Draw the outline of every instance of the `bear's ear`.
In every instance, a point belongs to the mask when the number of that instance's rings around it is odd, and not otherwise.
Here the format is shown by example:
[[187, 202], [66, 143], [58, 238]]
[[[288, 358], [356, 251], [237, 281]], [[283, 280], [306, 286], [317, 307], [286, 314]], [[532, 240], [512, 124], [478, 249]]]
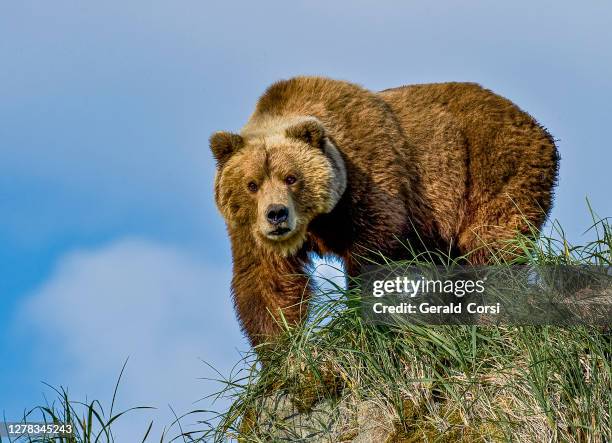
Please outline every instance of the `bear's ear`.
[[212, 153], [217, 162], [218, 166], [222, 165], [230, 158], [233, 153], [237, 151], [242, 147], [244, 142], [242, 137], [240, 135], [222, 131], [213, 133], [209, 140]]
[[287, 128], [285, 132], [287, 137], [294, 138], [303, 141], [312, 146], [323, 150], [326, 135], [325, 130], [321, 122], [314, 118], [309, 118], [305, 120]]

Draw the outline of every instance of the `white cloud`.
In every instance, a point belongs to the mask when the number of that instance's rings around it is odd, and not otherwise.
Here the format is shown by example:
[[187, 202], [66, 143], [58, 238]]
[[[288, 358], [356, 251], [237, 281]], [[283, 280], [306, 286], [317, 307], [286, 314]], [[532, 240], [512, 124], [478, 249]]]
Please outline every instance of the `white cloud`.
[[335, 292], [339, 288], [346, 288], [346, 274], [344, 273], [342, 261], [331, 257], [324, 259], [316, 259], [313, 264], [312, 274], [317, 289], [323, 293], [330, 292]]
[[193, 409], [210, 407], [210, 403], [192, 403], [214, 390], [215, 384], [197, 379], [213, 374], [199, 359], [208, 361], [225, 372], [240, 358], [236, 349], [245, 350], [247, 346], [241, 337], [233, 312], [229, 295], [230, 271], [202, 263], [176, 249], [140, 240], [123, 240], [97, 250], [74, 252], [63, 258], [50, 280], [23, 304], [20, 323], [36, 345], [35, 357], [40, 365], [40, 378], [53, 384], [67, 386], [75, 400], [98, 399], [109, 405], [113, 387], [124, 360], [129, 356], [129, 362], [119, 392], [119, 407], [145, 405], [160, 408], [154, 412], [138, 412], [125, 419], [118, 429], [121, 436], [117, 441], [134, 441], [145, 432], [147, 419], [155, 418], [157, 433], [173, 420], [168, 404], [179, 414]]

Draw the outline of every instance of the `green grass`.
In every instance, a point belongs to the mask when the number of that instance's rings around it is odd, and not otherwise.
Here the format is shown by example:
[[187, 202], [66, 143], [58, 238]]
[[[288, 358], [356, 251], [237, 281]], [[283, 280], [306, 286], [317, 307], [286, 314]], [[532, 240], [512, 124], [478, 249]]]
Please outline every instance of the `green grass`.
[[[117, 412], [115, 406], [118, 390], [127, 362], [126, 361], [118, 378], [112, 397], [110, 406], [107, 411], [99, 400], [95, 400], [88, 402], [75, 401], [70, 398], [66, 388], [46, 385], [54, 393], [55, 400], [42, 406], [37, 406], [26, 412], [20, 422], [27, 423], [62, 424], [70, 426], [71, 432], [61, 436], [24, 436], [16, 439], [5, 437], [0, 437], [0, 443], [8, 442], [31, 443], [44, 443], [48, 442], [61, 443], [108, 443], [116, 441], [111, 428], [128, 414], [142, 410], [153, 409], [149, 407], [136, 407]], [[143, 433], [142, 443], [150, 437], [152, 421]]]
[[[609, 330], [583, 326], [564, 328], [549, 326], [494, 327], [490, 326], [374, 326], [363, 321], [359, 307], [359, 288], [348, 290], [330, 283], [333, 289], [317, 294], [312, 302], [309, 321], [298, 328], [286, 327], [276, 346], [259, 349], [260, 356], [266, 363], [262, 367], [254, 351], [248, 352], [230, 374], [218, 374], [219, 390], [212, 398], [230, 399], [231, 407], [220, 412], [192, 411], [180, 420], [200, 423], [198, 432], [183, 433], [171, 440], [166, 436], [152, 437], [148, 428], [143, 430], [143, 441], [221, 441], [236, 440], [250, 442], [288, 441], [349, 441], [364, 430], [364, 424], [382, 424], [388, 431], [387, 442], [456, 441], [533, 441], [602, 442], [611, 440], [612, 385], [611, 380], [612, 342]], [[581, 264], [612, 265], [612, 227], [607, 219], [596, 219], [589, 229], [595, 239], [584, 245], [570, 245], [559, 225], [550, 236], [516, 238], [508, 250], [522, 252], [515, 257], [504, 255], [498, 262], [549, 264]], [[98, 401], [84, 404], [70, 402], [64, 390], [59, 390], [57, 404], [33, 409], [48, 422], [59, 421], [73, 423], [79, 434], [62, 442], [112, 442], [112, 425], [125, 416], [111, 411], [107, 415]], [[414, 257], [412, 263], [431, 261], [431, 253]]]
[[[599, 328], [582, 326], [567, 328], [548, 326], [495, 327], [491, 326], [373, 326], [364, 322], [359, 311], [359, 291], [337, 287], [314, 298], [309, 322], [299, 328], [287, 328], [277, 347], [259, 350], [266, 365], [255, 364], [255, 354], [249, 354], [232, 376], [221, 380], [224, 387], [217, 395], [231, 398], [233, 406], [219, 414], [217, 425], [201, 431], [201, 441], [223, 441], [237, 439], [250, 442], [288, 440], [313, 441], [348, 441], [361, 431], [359, 416], [364, 416], [363, 422], [379, 421], [392, 430], [387, 441], [543, 441], [598, 442], [609, 441], [612, 391], [610, 364], [612, 357], [611, 334]], [[558, 224], [553, 235], [535, 240], [525, 236], [514, 240], [508, 250], [523, 252], [514, 258], [500, 258], [499, 262], [546, 264], [581, 264], [612, 265], [612, 227], [607, 219], [597, 219], [589, 229], [597, 238], [584, 246], [570, 245]], [[414, 257], [413, 264], [431, 260], [430, 254]]]

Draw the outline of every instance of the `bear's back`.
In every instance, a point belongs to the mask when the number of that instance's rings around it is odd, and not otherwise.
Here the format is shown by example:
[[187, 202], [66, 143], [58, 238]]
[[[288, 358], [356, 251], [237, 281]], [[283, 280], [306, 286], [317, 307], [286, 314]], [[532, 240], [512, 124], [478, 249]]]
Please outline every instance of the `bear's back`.
[[[512, 102], [475, 83], [450, 82], [404, 86], [378, 92], [379, 96], [389, 104], [397, 118], [408, 141], [414, 148], [414, 159], [420, 166], [420, 175], [425, 198], [432, 203], [434, 213], [441, 222], [441, 231], [450, 233], [459, 230], [466, 220], [487, 203], [506, 193], [517, 200], [522, 192], [531, 193], [537, 202], [540, 212], [546, 213], [552, 204], [552, 188], [556, 182], [558, 157], [553, 137], [535, 119]], [[539, 226], [541, 217], [533, 212], [534, 225]]]

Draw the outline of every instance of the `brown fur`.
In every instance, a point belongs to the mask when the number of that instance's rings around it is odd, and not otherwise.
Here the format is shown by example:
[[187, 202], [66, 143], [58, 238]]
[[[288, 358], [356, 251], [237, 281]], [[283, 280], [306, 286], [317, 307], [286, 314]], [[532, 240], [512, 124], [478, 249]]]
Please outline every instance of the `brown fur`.
[[[211, 148], [219, 164], [214, 190], [217, 203], [226, 220], [232, 245], [234, 273], [232, 284], [234, 299], [241, 324], [254, 346], [275, 335], [280, 311], [291, 325], [304, 320], [310, 289], [305, 273], [309, 252], [340, 256], [350, 276], [360, 273], [360, 259], [380, 252], [392, 260], [406, 257], [405, 243], [460, 254], [472, 251], [471, 262], [486, 263], [491, 251], [520, 232], [527, 233], [530, 225], [541, 227], [552, 204], [552, 190], [556, 180], [558, 155], [552, 137], [531, 117], [509, 101], [473, 83], [451, 83], [407, 86], [374, 93], [350, 83], [323, 78], [301, 77], [273, 84], [260, 99], [255, 111], [240, 134], [216, 133], [211, 138]], [[272, 203], [281, 203], [289, 209], [288, 221], [279, 224], [289, 233], [273, 236], [266, 212]]]

